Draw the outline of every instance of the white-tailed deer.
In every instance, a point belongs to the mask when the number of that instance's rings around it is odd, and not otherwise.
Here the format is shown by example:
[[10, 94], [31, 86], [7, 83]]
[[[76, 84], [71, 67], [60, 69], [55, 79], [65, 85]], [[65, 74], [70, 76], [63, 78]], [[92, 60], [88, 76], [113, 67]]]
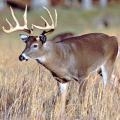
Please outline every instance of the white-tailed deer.
[[[47, 40], [46, 34], [54, 31], [54, 30], [57, 25], [57, 13], [55, 9], [55, 23], [48, 9], [44, 8], [47, 10], [48, 14], [50, 17], [52, 24], [50, 25], [44, 17], [41, 17], [44, 21], [46, 25], [45, 27], [38, 26], [36, 25], [32, 25], [32, 29], [35, 28], [39, 29], [44, 30], [39, 36], [35, 36], [22, 34], [20, 36], [21, 40], [25, 42], [26, 46], [24, 50], [20, 56], [19, 55], [19, 60], [22, 61], [30, 59], [34, 59], [49, 70], [57, 81], [59, 81], [61, 87], [62, 99], [61, 98], [62, 103], [61, 116], [65, 111], [65, 104], [68, 85], [69, 81], [77, 81], [78, 83], [82, 83], [85, 79], [91, 72], [100, 70], [102, 73], [104, 86], [108, 83], [110, 82], [110, 78], [112, 73], [115, 61], [118, 51], [118, 43], [116, 37], [107, 35], [102, 33], [92, 33], [79, 36], [75, 36], [55, 41], [56, 40], [51, 41]], [[20, 30], [24, 31], [28, 33], [31, 33], [31, 29], [28, 29], [27, 24], [27, 8], [25, 11], [24, 17], [25, 25], [21, 27], [18, 22], [16, 18], [12, 9], [11, 8], [12, 15], [16, 23], [16, 27], [14, 28], [10, 23], [7, 19], [7, 21], [10, 26], [10, 30], [6, 30], [3, 26], [3, 31], [7, 33], [10, 33], [14, 31]]]

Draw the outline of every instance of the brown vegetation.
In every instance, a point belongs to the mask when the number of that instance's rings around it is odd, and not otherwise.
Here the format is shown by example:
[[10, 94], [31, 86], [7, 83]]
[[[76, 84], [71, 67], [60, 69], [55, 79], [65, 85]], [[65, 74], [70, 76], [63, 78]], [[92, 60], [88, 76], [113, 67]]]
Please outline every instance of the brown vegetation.
[[[6, 35], [2, 33], [0, 35], [0, 120], [9, 120], [7, 119], [14, 120], [55, 120], [57, 119], [60, 107], [60, 97], [56, 95], [58, 89], [56, 81], [53, 78], [49, 71], [34, 61], [23, 62], [19, 62], [18, 57], [23, 49], [25, 45], [20, 41], [18, 41], [18, 35], [16, 34]], [[120, 57], [118, 56], [115, 67], [115, 77], [116, 79], [112, 80], [113, 84], [109, 86], [104, 90], [103, 89], [101, 78], [95, 74], [96, 75], [90, 75], [87, 81], [87, 87], [84, 100], [78, 93], [79, 84], [75, 82], [70, 82], [69, 92], [67, 100], [66, 111], [67, 120], [120, 120], [120, 82], [119, 78], [120, 72]], [[65, 13], [69, 11], [65, 11], [63, 15], [63, 21], [59, 22], [60, 26], [58, 27], [57, 32], [63, 32], [75, 28], [74, 31], [78, 34], [83, 34], [77, 31], [79, 30], [85, 33], [99, 31], [106, 33], [110, 35], [120, 35], [119, 28], [111, 27], [108, 29], [97, 29], [97, 31], [95, 27], [89, 27], [90, 23], [88, 19], [87, 23], [83, 17], [89, 17], [86, 12], [82, 14], [77, 22], [78, 13], [73, 14], [75, 11], [70, 13], [67, 17]], [[66, 20], [70, 14], [74, 15], [73, 19]], [[76, 19], [76, 25], [71, 23]], [[34, 22], [30, 18], [30, 22]], [[1, 25], [5, 24], [5, 22], [2, 23]], [[37, 16], [36, 14], [33, 16]], [[80, 26], [77, 25], [80, 24]], [[64, 11], [59, 11], [62, 12]]]

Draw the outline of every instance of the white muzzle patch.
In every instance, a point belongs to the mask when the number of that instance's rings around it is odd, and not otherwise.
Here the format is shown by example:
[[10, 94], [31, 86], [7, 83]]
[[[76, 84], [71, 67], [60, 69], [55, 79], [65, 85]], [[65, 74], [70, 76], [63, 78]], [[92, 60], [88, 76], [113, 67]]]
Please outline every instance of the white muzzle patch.
[[28, 57], [24, 52], [22, 55], [25, 59], [26, 60], [30, 59], [29, 55]]

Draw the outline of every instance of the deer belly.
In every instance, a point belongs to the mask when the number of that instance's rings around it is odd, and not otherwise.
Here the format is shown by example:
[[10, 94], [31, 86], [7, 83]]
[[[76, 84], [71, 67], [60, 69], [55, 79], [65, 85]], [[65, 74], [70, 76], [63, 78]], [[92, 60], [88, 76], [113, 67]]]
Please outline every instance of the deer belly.
[[[62, 68], [58, 69], [56, 72], [56, 69], [53, 73], [52, 71], [53, 78], [54, 76], [56, 80], [62, 83], [68, 82], [73, 80], [78, 81], [78, 77], [73, 73], [66, 69], [63, 69]], [[72, 67], [71, 69], [73, 69]]]

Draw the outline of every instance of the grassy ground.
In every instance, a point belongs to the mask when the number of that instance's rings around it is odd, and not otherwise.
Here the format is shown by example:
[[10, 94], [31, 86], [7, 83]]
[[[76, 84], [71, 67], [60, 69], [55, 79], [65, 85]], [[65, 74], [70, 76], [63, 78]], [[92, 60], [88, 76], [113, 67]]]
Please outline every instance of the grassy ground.
[[[55, 97], [57, 89], [57, 84], [51, 75], [49, 71], [34, 61], [23, 62], [19, 62], [18, 57], [24, 48], [25, 46], [19, 39], [18, 33], [13, 33], [9, 35], [0, 32], [0, 119], [3, 120], [55, 120], [57, 119], [60, 107], [60, 96], [57, 97], [57, 101], [53, 101]], [[81, 102], [81, 98], [78, 93], [78, 89], [79, 85], [75, 82], [70, 82], [69, 92], [67, 100], [66, 111], [67, 120], [120, 120], [120, 105], [119, 107], [120, 99], [120, 81], [115, 79], [111, 81], [113, 81], [113, 86], [108, 86], [104, 92], [101, 79], [97, 74], [89, 76], [87, 83], [87, 87], [85, 96], [84, 101]], [[91, 32], [101, 32], [106, 33], [110, 35], [116, 35], [119, 39], [120, 29], [120, 20], [119, 22], [120, 16], [120, 5], [116, 6], [110, 6], [110, 8], [104, 9], [96, 8], [92, 11], [88, 12], [83, 11], [80, 9], [73, 9], [57, 8], [58, 14], [58, 26], [53, 34], [48, 36], [50, 38], [56, 34], [62, 32], [70, 31], [76, 34], [81, 34]], [[40, 14], [47, 16], [44, 11], [38, 10], [34, 10], [28, 14], [28, 20], [30, 24], [32, 23], [41, 24], [42, 26], [42, 21], [40, 21]], [[12, 19], [9, 14], [9, 9], [0, 12], [0, 30], [3, 25], [7, 26], [6, 21], [5, 23], [4, 19], [6, 15], [11, 21]], [[115, 76], [119, 78], [120, 73], [119, 69], [120, 63], [119, 56], [116, 61], [115, 72]], [[109, 23], [109, 27], [105, 28], [101, 22], [105, 17]], [[16, 14], [22, 23], [22, 12], [16, 10]], [[36, 35], [40, 34], [41, 31], [35, 30], [34, 34]]]

